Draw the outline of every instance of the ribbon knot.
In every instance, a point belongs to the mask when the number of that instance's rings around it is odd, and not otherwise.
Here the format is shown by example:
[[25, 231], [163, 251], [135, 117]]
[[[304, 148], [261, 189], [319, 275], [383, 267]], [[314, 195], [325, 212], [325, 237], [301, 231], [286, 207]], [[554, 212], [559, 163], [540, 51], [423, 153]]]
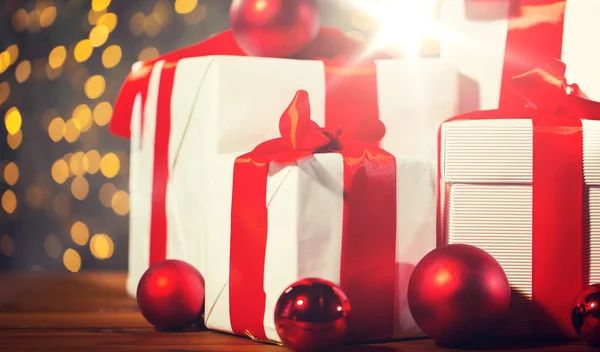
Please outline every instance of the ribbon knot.
[[320, 127], [317, 123], [311, 120], [310, 103], [308, 93], [303, 90], [298, 90], [292, 101], [282, 115], [279, 122], [279, 130], [282, 137], [263, 142], [254, 149], [253, 153], [268, 156], [269, 160], [281, 162], [298, 160], [304, 156], [316, 153], [324, 153], [345, 151], [360, 153], [369, 147], [378, 145], [385, 134], [385, 127], [380, 120], [370, 120], [366, 119], [361, 122], [332, 130]]
[[553, 59], [543, 67], [534, 69], [520, 75], [513, 77], [512, 82], [515, 90], [525, 101], [529, 107], [542, 111], [558, 115], [574, 118], [585, 118], [600, 117], [600, 103], [588, 100], [584, 93], [582, 93], [577, 84], [568, 84], [565, 76], [566, 70], [566, 63]]

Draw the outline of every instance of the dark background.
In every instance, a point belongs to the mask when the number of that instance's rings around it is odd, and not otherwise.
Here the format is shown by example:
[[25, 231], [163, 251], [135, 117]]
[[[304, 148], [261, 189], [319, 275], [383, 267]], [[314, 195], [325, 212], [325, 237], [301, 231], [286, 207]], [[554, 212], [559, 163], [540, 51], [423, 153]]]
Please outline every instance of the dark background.
[[[229, 0], [66, 0], [52, 1], [0, 0], [0, 113], [3, 123], [0, 127], [0, 270], [65, 271], [126, 269], [128, 246], [128, 167], [129, 141], [108, 134], [108, 126], [113, 104], [123, 81], [135, 61], [148, 59], [197, 42], [228, 28]], [[322, 24], [340, 28], [356, 38], [368, 40], [374, 29], [373, 21], [345, 1], [325, 0], [320, 1]]]

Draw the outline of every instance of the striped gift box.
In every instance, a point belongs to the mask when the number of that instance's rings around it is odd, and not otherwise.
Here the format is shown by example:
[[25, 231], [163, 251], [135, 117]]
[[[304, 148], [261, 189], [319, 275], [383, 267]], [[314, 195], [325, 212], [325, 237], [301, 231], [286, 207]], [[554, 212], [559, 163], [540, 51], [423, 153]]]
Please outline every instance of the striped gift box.
[[[445, 243], [462, 243], [474, 245], [483, 249], [495, 257], [504, 269], [513, 289], [513, 298], [509, 315], [509, 322], [505, 324], [504, 333], [510, 335], [531, 335], [533, 325], [532, 314], [532, 163], [533, 159], [532, 142], [532, 122], [528, 119], [496, 119], [492, 120], [464, 120], [447, 122], [441, 126], [440, 173], [442, 204], [442, 238]], [[589, 283], [600, 283], [600, 121], [582, 120], [583, 130], [583, 168], [584, 180], [583, 223], [584, 235], [584, 276]], [[555, 258], [559, 260], [569, 260], [569, 258]]]

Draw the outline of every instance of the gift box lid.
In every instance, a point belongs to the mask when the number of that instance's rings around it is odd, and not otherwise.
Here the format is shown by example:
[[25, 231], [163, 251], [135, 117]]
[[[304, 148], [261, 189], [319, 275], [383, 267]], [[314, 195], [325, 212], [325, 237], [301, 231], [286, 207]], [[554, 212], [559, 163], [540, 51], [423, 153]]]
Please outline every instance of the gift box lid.
[[[466, 120], [459, 120], [442, 123], [440, 134], [440, 163], [442, 180], [447, 183], [490, 183], [531, 184], [532, 180], [533, 151], [532, 147], [533, 141], [532, 121], [528, 119], [508, 119]], [[582, 120], [583, 132], [583, 168], [584, 180], [587, 185], [600, 185], [600, 121]]]

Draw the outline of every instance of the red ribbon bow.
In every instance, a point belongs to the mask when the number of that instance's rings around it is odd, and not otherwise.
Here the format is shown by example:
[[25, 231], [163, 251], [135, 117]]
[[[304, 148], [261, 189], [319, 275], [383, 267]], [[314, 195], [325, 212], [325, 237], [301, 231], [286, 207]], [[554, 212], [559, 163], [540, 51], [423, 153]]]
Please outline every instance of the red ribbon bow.
[[396, 252], [396, 159], [377, 145], [385, 133], [384, 125], [379, 120], [367, 119], [363, 122], [333, 131], [321, 128], [310, 119], [310, 109], [307, 91], [297, 91], [293, 100], [281, 117], [279, 126], [282, 137], [261, 143], [253, 151], [237, 158], [234, 167], [231, 218], [229, 301], [232, 331], [243, 336], [248, 331], [258, 339], [266, 339], [264, 328], [265, 300], [264, 283], [265, 261], [268, 227], [268, 215], [266, 198], [269, 162], [293, 162], [312, 154], [326, 152], [339, 152], [344, 159], [343, 184], [344, 199], [340, 285], [353, 304], [353, 311], [349, 336], [353, 339], [385, 339], [393, 336], [395, 310]]
[[370, 147], [376, 147], [385, 134], [385, 125], [379, 120], [367, 119], [346, 127], [342, 127], [332, 130], [319, 127], [317, 123], [311, 120], [310, 104], [307, 91], [299, 90], [290, 104], [280, 118], [279, 127], [281, 137], [261, 143], [253, 151], [253, 155], [264, 155], [269, 161], [286, 162], [294, 161], [314, 153], [321, 153], [347, 151], [353, 151], [353, 154], [360, 153]]
[[566, 69], [566, 64], [555, 59], [548, 62], [544, 68], [537, 68], [523, 74], [513, 77], [512, 82], [514, 91], [524, 99], [529, 107], [542, 111], [577, 118], [584, 118], [588, 119], [594, 116], [600, 116], [600, 104], [587, 99], [577, 84], [568, 85], [565, 77]]

